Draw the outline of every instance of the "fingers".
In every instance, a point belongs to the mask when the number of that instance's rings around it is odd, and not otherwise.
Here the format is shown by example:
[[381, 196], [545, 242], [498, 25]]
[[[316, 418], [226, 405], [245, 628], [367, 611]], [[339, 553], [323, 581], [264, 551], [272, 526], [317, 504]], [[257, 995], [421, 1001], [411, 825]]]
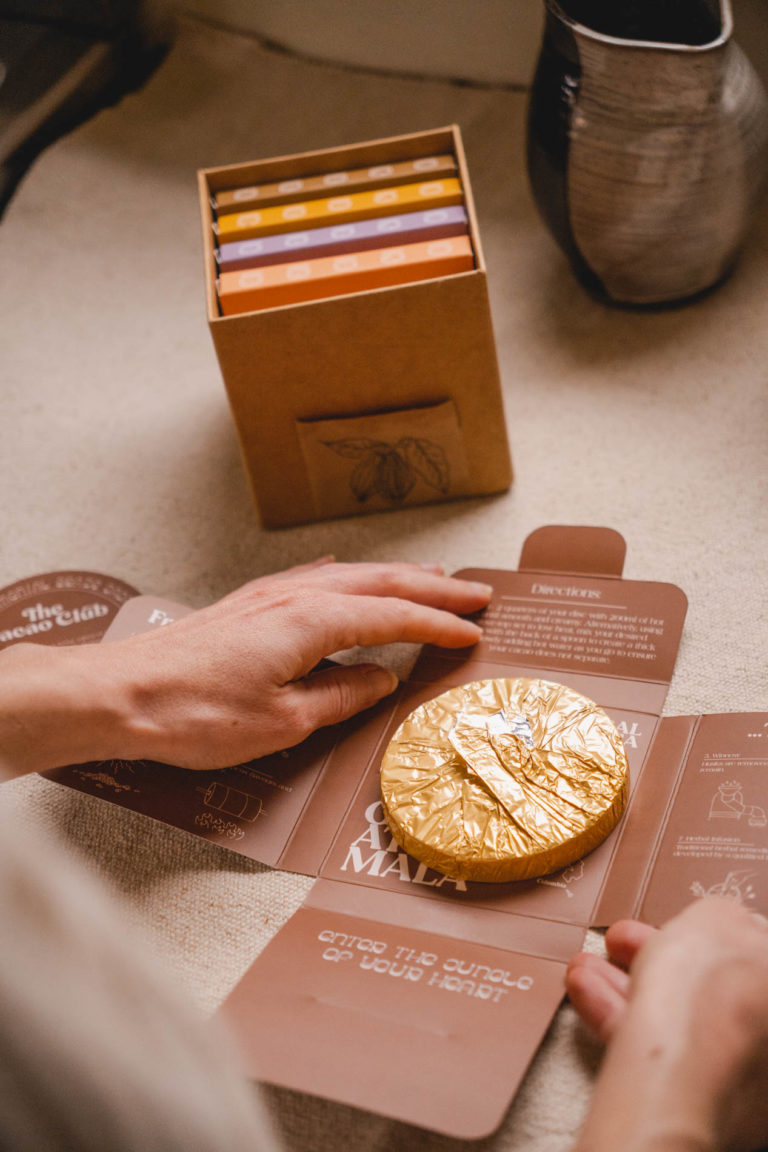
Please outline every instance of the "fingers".
[[566, 989], [573, 1005], [587, 1027], [603, 1041], [609, 1041], [626, 1010], [630, 985], [629, 970], [642, 947], [659, 933], [656, 929], [635, 920], [621, 920], [612, 925], [606, 933], [605, 944], [609, 960], [586, 952], [578, 954], [570, 962], [566, 976]]
[[657, 930], [636, 920], [619, 920], [608, 929], [605, 939], [606, 950], [612, 962], [624, 968], [630, 968], [638, 952], [647, 941], [657, 934]]
[[283, 691], [283, 706], [299, 718], [308, 731], [343, 721], [375, 704], [385, 696], [394, 691], [399, 682], [395, 674], [380, 666], [372, 664], [346, 666], [340, 665], [320, 671], [292, 685], [286, 685]]
[[[274, 608], [300, 619], [304, 627], [311, 619], [315, 636], [322, 644], [327, 638], [332, 644], [321, 654], [358, 644], [382, 644], [397, 641], [430, 642], [449, 647], [464, 647], [476, 643], [481, 634], [478, 626], [448, 618], [469, 615], [487, 606], [492, 592], [490, 585], [444, 576], [438, 566], [375, 563], [339, 564], [327, 556], [318, 561], [254, 580], [203, 611], [209, 616], [221, 617], [229, 612], [255, 608], [261, 613]], [[317, 623], [326, 621], [326, 636], [320, 639]], [[337, 634], [343, 621], [345, 625], [346, 640]]]
[[463, 648], [477, 643], [483, 632], [475, 622], [463, 619], [449, 611], [413, 603], [409, 600], [371, 596], [353, 596], [328, 603], [325, 615], [326, 650], [330, 652], [356, 646], [382, 645], [394, 642], [429, 643], [448, 648]]
[[321, 566], [306, 574], [308, 584], [330, 588], [337, 593], [406, 599], [412, 602], [462, 614], [473, 612], [487, 605], [492, 591], [490, 585], [444, 576], [439, 566], [426, 566], [404, 563], [385, 564], [373, 563], [348, 564], [335, 563]]
[[669, 922], [670, 925], [692, 927], [708, 930], [715, 928], [742, 930], [766, 927], [765, 918], [750, 911], [737, 901], [721, 896], [710, 896], [696, 901], [689, 905]]
[[566, 973], [566, 989], [572, 1004], [587, 1027], [605, 1043], [611, 1038], [626, 1009], [629, 986], [629, 976], [601, 957], [587, 953], [579, 953], [571, 960]]

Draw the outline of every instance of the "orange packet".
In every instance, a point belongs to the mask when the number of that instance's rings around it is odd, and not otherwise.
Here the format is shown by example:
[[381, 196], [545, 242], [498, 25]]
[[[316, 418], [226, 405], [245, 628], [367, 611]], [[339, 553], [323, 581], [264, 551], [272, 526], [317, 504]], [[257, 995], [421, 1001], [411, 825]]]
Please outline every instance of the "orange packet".
[[425, 242], [226, 273], [219, 278], [218, 291], [221, 310], [225, 316], [314, 300], [355, 292], [392, 286], [472, 270], [474, 258], [469, 237], [465, 235]]

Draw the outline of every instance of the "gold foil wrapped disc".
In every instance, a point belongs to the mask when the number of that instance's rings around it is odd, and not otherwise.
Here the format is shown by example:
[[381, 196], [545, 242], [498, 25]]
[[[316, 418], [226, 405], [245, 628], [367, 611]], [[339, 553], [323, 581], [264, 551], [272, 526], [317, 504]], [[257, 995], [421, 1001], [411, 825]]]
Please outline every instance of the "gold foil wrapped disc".
[[485, 679], [454, 688], [418, 706], [399, 726], [386, 750], [380, 771], [383, 809], [394, 839], [413, 857], [449, 877], [490, 883], [533, 878], [561, 869], [595, 848], [612, 830], [623, 813], [628, 795], [628, 763], [620, 734], [605, 712], [590, 699], [563, 685], [539, 679]]

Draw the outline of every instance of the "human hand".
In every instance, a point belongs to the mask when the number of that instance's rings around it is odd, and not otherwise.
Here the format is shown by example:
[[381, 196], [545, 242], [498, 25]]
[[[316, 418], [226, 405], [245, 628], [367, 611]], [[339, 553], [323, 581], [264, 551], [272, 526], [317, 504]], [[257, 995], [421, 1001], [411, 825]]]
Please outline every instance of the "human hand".
[[658, 931], [635, 921], [619, 921], [606, 934], [607, 959], [582, 953], [570, 963], [565, 984], [572, 1002], [587, 1025], [610, 1044], [597, 1086], [592, 1107], [578, 1147], [596, 1152], [621, 1146], [627, 1152], [649, 1149], [727, 1149], [731, 1152], [752, 1152], [768, 1143], [768, 923], [732, 901], [711, 898], [694, 903]]
[[[238, 763], [295, 745], [320, 726], [336, 723], [377, 702], [396, 687], [395, 675], [375, 665], [341, 666], [312, 672], [322, 657], [346, 648], [402, 641], [462, 648], [474, 644], [482, 633], [477, 624], [459, 617], [485, 607], [491, 592], [487, 586], [445, 577], [439, 569], [409, 564], [341, 564], [323, 561], [252, 581], [216, 603], [166, 626], [112, 644], [49, 649], [34, 645], [16, 645], [4, 653], [0, 667], [33, 684], [57, 720], [54, 733], [37, 712], [35, 728], [28, 726], [26, 747], [15, 731], [16, 770], [35, 770], [81, 759], [152, 759], [189, 768], [210, 769]], [[83, 700], [92, 705], [84, 724]], [[6, 745], [15, 727], [5, 724]]]
[[569, 963], [566, 973], [566, 990], [570, 1000], [583, 1022], [592, 1033], [607, 1044], [627, 1010], [631, 984], [629, 971], [643, 946], [658, 935], [658, 930], [639, 921], [626, 919], [617, 922], [608, 929], [605, 938], [606, 957], [586, 952], [576, 954]]

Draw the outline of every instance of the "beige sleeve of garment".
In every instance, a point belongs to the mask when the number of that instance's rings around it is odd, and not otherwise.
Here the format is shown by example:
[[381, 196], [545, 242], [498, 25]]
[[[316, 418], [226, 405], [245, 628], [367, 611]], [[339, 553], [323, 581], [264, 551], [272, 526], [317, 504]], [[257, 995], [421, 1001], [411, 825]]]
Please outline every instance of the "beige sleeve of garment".
[[256, 1087], [246, 1082], [224, 1036], [196, 1014], [138, 945], [136, 928], [114, 899], [65, 845], [39, 841], [4, 815], [0, 820], [0, 1126], [4, 1144], [18, 1152], [137, 1152], [276, 1152], [276, 1145]]

